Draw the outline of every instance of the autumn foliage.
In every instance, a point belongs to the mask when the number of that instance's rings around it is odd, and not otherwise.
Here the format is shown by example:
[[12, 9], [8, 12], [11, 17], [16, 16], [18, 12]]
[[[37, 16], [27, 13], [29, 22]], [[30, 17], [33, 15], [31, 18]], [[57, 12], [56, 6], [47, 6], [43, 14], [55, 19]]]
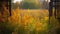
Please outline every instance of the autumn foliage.
[[[13, 9], [11, 10], [11, 16], [7, 16], [6, 18], [7, 18], [8, 21], [7, 21], [10, 26], [8, 27], [13, 26], [14, 27], [14, 32], [13, 33], [16, 33], [19, 30], [21, 31], [19, 28], [25, 29], [23, 30], [24, 33], [24, 30], [26, 31], [27, 30], [27, 34], [30, 33], [30, 31], [33, 31], [36, 30], [38, 32], [38, 31], [44, 31], [44, 30], [47, 30], [47, 25], [48, 25], [48, 10], [40, 10], [40, 9], [34, 10], [33, 8], [32, 10], [28, 9], [25, 10], [25, 9], [19, 9], [18, 7], [17, 9]], [[8, 14], [5, 15], [9, 15], [9, 11]], [[28, 31], [29, 31], [29, 32]]]

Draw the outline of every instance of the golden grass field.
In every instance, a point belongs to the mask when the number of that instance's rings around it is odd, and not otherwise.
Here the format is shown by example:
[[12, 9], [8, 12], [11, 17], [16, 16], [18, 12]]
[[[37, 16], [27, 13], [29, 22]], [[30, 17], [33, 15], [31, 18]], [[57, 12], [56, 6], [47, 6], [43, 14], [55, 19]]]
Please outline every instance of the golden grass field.
[[[36, 10], [36, 9], [31, 9], [30, 11], [29, 9], [25, 9], [24, 11], [23, 9], [15, 9], [15, 10], [12, 10], [11, 14], [12, 13], [12, 16], [8, 18], [10, 23], [11, 22], [13, 26], [17, 25], [17, 24], [20, 25], [17, 27], [22, 26], [24, 29], [28, 29], [32, 31], [35, 29], [36, 31], [43, 31], [43, 30], [47, 30], [47, 25], [48, 23], [46, 22], [48, 20], [48, 16], [49, 16], [48, 10], [40, 10], [38, 9]], [[44, 22], [45, 22], [45, 23]], [[43, 24], [44, 23], [44, 24]]]
[[[31, 10], [27, 9], [29, 10], [16, 9], [17, 10], [12, 10], [12, 13], [11, 11], [12, 15], [13, 16], [9, 17], [8, 18], [10, 22], [13, 22], [13, 25], [17, 24], [21, 24], [22, 23], [24, 25], [34, 23], [35, 26], [36, 24], [37, 27], [42, 26], [42, 23], [40, 23], [40, 19], [42, 21], [43, 19], [43, 21], [48, 19], [48, 10], [38, 10], [40, 9], [36, 10]], [[38, 24], [39, 25], [37, 25], [37, 24]], [[46, 25], [46, 24], [45, 23], [45, 25]], [[34, 26], [33, 25], [33, 27], [34, 27]]]
[[[31, 9], [31, 10], [30, 9], [19, 9], [18, 7], [17, 9], [13, 9], [11, 10], [11, 16], [8, 16], [9, 15], [9, 12], [4, 11], [4, 15], [3, 16], [6, 16], [5, 18], [1, 18], [0, 21], [4, 21], [5, 22], [8, 17], [7, 23], [8, 22], [8, 25], [7, 26], [9, 26], [9, 28], [16, 27], [14, 28], [14, 32], [12, 32], [12, 34], [17, 34], [19, 30], [19, 32], [22, 33], [20, 32], [21, 30], [24, 32], [26, 31], [26, 33], [25, 34], [27, 33], [27, 34], [30, 34], [30, 31], [34, 31], [35, 30], [36, 31], [36, 34], [38, 34], [38, 32], [41, 32], [42, 31], [43, 32], [44, 31], [44, 32], [48, 32], [48, 28], [49, 26], [48, 26], [49, 24], [48, 23], [49, 23], [49, 13], [48, 10], [44, 9], [42, 10], [42, 9]], [[55, 22], [52, 20], [52, 22]], [[51, 29], [52, 27], [50, 27]], [[1, 16], [1, 13], [0, 16]], [[3, 19], [1, 20], [1, 19]], [[23, 28], [21, 29], [21, 28]], [[23, 30], [23, 29], [25, 29]], [[6, 15], [7, 15], [7, 16]], [[25, 30], [25, 31], [24, 31]], [[27, 31], [26, 31], [27, 30]], [[33, 33], [33, 32], [32, 33]], [[42, 34], [43, 34], [43, 33]]]
[[[31, 34], [32, 31], [33, 34], [35, 32], [37, 34], [40, 32], [43, 34], [44, 34], [43, 31], [46, 33], [50, 30], [49, 29], [53, 28], [53, 32], [55, 27], [56, 28], [58, 25], [59, 27], [58, 21], [53, 17], [51, 17], [51, 24], [49, 26], [49, 14], [48, 10], [44, 9], [43, 10], [41, 9], [22, 9], [16, 8], [18, 9], [12, 9], [11, 12], [11, 16], [9, 16], [9, 12], [5, 9], [5, 11], [4, 11], [2, 16], [1, 11], [0, 14], [0, 22], [6, 22], [7, 20], [8, 24], [7, 26], [8, 30], [9, 28], [13, 29], [14, 33], [13, 31], [12, 34], [19, 34], [17, 33], [22, 34], [24, 32], [26, 33], [23, 34]], [[2, 18], [3, 17], [5, 18]], [[55, 24], [55, 22], [56, 22], [56, 23]], [[4, 26], [5, 26], [5, 25], [4, 24]], [[28, 31], [26, 31], [26, 30], [27, 30]], [[21, 33], [21, 31], [22, 31], [22, 32]], [[24, 30], [25, 30], [25, 31], [24, 31]], [[31, 32], [30, 32], [30, 31], [31, 31]]]

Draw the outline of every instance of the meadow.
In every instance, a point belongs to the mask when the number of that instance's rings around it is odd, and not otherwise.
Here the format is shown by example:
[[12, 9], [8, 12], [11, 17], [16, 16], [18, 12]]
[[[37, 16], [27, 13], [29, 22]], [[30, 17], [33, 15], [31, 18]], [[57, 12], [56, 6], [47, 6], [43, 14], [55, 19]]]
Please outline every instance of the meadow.
[[[6, 19], [2, 18], [4, 19], [0, 18], [3, 20], [0, 20], [1, 21], [5, 22], [4, 23], [2, 27], [5, 27], [3, 31], [5, 32], [3, 33], [9, 34], [7, 33], [15, 34], [48, 34], [50, 31], [50, 34], [51, 34], [50, 29], [52, 32], [52, 29], [54, 33], [54, 29], [56, 25], [55, 22], [59, 22], [53, 17], [52, 16], [50, 21], [52, 22], [49, 24], [49, 14], [48, 10], [44, 9], [43, 10], [41, 9], [42, 10], [38, 9], [22, 9], [16, 8], [18, 9], [12, 9], [11, 12], [11, 16], [8, 16], [9, 14], [9, 12], [5, 13], [5, 17], [7, 14], [7, 17], [4, 18]], [[52, 20], [52, 18], [53, 18], [53, 19]], [[54, 22], [54, 20], [55, 20], [55, 21]], [[58, 23], [57, 24], [58, 26]], [[9, 32], [7, 32], [7, 31], [8, 31]]]

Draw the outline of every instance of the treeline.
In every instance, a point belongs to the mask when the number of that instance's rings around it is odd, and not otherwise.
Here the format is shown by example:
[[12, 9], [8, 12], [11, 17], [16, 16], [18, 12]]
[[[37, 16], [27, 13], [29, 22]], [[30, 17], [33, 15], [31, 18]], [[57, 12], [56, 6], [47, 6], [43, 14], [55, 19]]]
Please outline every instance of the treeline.
[[21, 9], [48, 9], [49, 5], [50, 4], [46, 1], [41, 1], [33, 2], [25, 1], [21, 1], [23, 2], [18, 3], [20, 2], [12, 3], [12, 8], [15, 9], [18, 7]]

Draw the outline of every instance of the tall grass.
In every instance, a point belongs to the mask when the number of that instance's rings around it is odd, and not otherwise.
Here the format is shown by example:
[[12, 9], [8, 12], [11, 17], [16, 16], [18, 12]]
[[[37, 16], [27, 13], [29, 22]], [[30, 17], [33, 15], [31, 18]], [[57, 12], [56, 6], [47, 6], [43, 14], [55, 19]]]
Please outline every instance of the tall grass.
[[[16, 9], [12, 9], [11, 14], [11, 16], [5, 18], [8, 18], [8, 20], [4, 25], [4, 27], [6, 27], [6, 30], [4, 31], [3, 29], [4, 32], [10, 30], [9, 31], [13, 34], [48, 34], [48, 31], [55, 26], [52, 25], [55, 24], [54, 22], [52, 23], [53, 19], [51, 17], [51, 22], [52, 24], [49, 25], [49, 16], [48, 12], [49, 14], [48, 10], [28, 10], [30, 9], [24, 10], [18, 8]], [[58, 22], [57, 20], [56, 22]], [[8, 34], [7, 32], [6, 34]], [[9, 14], [8, 13], [8, 15], [9, 15]], [[54, 18], [54, 20], [55, 20], [55, 19]], [[50, 29], [49, 30], [49, 28], [50, 28]], [[8, 29], [9, 30], [7, 30], [7, 29]], [[4, 28], [4, 29], [5, 29], [5, 28]]]

